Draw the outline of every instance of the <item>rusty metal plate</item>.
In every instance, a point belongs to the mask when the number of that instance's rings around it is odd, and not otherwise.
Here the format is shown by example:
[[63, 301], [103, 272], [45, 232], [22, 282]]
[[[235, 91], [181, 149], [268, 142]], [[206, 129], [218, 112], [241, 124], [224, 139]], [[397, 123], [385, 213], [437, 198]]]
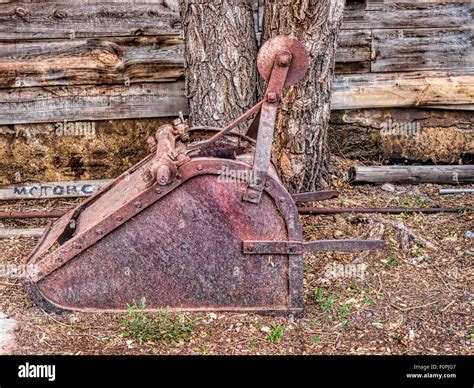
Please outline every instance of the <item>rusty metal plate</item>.
[[304, 76], [309, 66], [308, 54], [304, 47], [296, 38], [288, 36], [277, 36], [266, 41], [262, 46], [259, 51], [257, 59], [257, 65], [259, 72], [264, 79], [268, 81], [270, 77], [276, 56], [281, 52], [286, 50], [292, 54], [292, 58], [285, 84], [285, 87], [295, 84]]

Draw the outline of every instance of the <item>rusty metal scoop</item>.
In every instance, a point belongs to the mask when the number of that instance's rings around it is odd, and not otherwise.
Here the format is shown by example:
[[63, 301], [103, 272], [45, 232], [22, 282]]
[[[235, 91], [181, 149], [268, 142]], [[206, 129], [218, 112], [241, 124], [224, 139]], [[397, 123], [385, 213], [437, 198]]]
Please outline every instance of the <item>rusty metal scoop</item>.
[[[258, 70], [269, 83], [263, 100], [225, 128], [188, 127], [182, 118], [159, 128], [151, 145], [154, 152], [83, 203], [58, 220], [45, 234], [28, 259], [26, 275], [23, 281], [33, 300], [49, 310], [120, 311], [145, 297], [147, 309], [275, 312], [298, 312], [303, 310], [303, 252], [317, 250], [357, 250], [382, 248], [382, 241], [347, 240], [303, 241], [299, 216], [294, 200], [284, 187], [270, 161], [274, 124], [282, 88], [300, 81], [309, 66], [306, 50], [295, 38], [277, 37], [264, 44], [258, 56]], [[231, 132], [239, 123], [258, 114], [246, 135]], [[317, 193], [303, 195], [307, 202], [322, 196]]]

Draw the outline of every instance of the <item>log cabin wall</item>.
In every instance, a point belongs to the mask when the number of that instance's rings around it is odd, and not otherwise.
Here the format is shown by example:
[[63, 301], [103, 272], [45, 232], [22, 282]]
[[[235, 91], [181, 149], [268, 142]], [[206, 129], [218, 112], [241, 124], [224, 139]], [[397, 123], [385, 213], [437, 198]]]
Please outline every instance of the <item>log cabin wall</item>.
[[[186, 110], [183, 79], [183, 44], [176, 0], [128, 2], [70, 1], [41, 1], [21, 2], [0, 0], [0, 183], [31, 180], [85, 179], [114, 177], [146, 154], [146, 138], [160, 124]], [[340, 37], [333, 88], [330, 144], [333, 152], [347, 156], [381, 160], [402, 159], [457, 163], [474, 151], [473, 113], [474, 73], [472, 38], [472, 4], [468, 1], [347, 1]], [[256, 21], [262, 12], [256, 5]]]

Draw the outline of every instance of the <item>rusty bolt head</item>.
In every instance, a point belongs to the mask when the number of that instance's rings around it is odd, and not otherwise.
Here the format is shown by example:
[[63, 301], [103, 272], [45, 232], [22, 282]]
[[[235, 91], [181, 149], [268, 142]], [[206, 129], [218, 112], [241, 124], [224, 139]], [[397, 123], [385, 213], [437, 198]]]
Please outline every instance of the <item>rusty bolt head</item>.
[[269, 92], [267, 95], [267, 101], [271, 103], [273, 103], [277, 102], [277, 94], [274, 92]]
[[298, 248], [298, 246], [293, 244], [289, 245], [289, 251], [292, 252], [297, 252]]
[[281, 53], [280, 54], [278, 57], [278, 62], [279, 66], [284, 67], [286, 67], [290, 65], [292, 57], [290, 52], [286, 51], [285, 51]]

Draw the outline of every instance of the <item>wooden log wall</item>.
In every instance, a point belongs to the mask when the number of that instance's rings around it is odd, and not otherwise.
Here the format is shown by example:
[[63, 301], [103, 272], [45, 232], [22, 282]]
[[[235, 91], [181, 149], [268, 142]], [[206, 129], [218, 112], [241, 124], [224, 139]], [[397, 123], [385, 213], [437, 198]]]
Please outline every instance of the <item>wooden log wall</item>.
[[[113, 150], [117, 155], [143, 155], [137, 148], [145, 145], [146, 134], [153, 132], [154, 125], [187, 110], [183, 84], [183, 48], [177, 0], [107, 1], [63, 0], [59, 2], [36, 0], [25, 2], [0, 0], [0, 183], [12, 182], [14, 171], [23, 173], [25, 179], [49, 179], [108, 178], [128, 163], [113, 163], [113, 155], [95, 158], [93, 143], [99, 150], [97, 155]], [[473, 5], [470, 1], [441, 0], [388, 2], [369, 0], [348, 0], [339, 40], [332, 104], [334, 111], [389, 108], [430, 109], [424, 113], [427, 118], [434, 110], [463, 110], [463, 121], [474, 108], [474, 70], [471, 26]], [[56, 144], [65, 144], [67, 137], [53, 137], [56, 128], [66, 121], [96, 124], [97, 138], [85, 145], [86, 138], [70, 136], [68, 146], [80, 143], [80, 150], [64, 164], [66, 156], [46, 157], [49, 166], [37, 160], [28, 167], [20, 167], [30, 155], [47, 155], [58, 150]], [[120, 146], [112, 145], [107, 133], [118, 136]], [[138, 139], [130, 133], [138, 128], [142, 136]], [[261, 19], [261, 11], [256, 7], [256, 20]], [[137, 140], [138, 144], [127, 144], [125, 140]], [[372, 118], [380, 119], [378, 114], [370, 114]]]
[[[0, 4], [0, 124], [13, 124], [70, 120], [88, 120], [139, 117], [156, 117], [173, 116], [186, 109], [185, 98], [180, 79], [183, 75], [183, 48], [176, 0], [155, 2], [118, 2], [110, 3], [71, 1], [66, 3], [46, 2], [12, 2]], [[338, 75], [334, 84], [333, 109], [392, 107], [450, 106], [455, 108], [472, 109], [474, 93], [472, 30], [469, 25], [473, 5], [467, 1], [387, 3], [348, 0], [340, 38], [336, 66]]]

